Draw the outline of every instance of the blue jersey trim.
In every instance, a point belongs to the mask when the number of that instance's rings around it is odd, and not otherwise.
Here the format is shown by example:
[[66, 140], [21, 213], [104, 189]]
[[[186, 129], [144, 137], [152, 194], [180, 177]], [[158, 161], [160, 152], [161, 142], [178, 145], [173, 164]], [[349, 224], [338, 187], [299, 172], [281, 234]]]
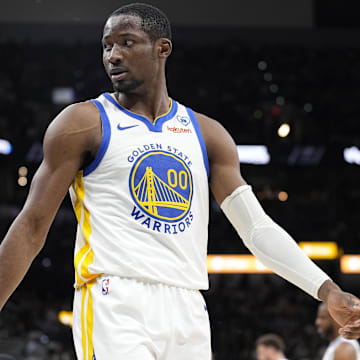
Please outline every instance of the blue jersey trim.
[[153, 124], [150, 120], [143, 116], [132, 112], [128, 110], [123, 107], [108, 93], [104, 93], [105, 98], [113, 104], [119, 109], [129, 116], [141, 121], [147, 126], [150, 131], [155, 132], [162, 132], [162, 127], [164, 123], [165, 122], [169, 120], [176, 114], [178, 107], [178, 106], [177, 102], [172, 99], [172, 106], [169, 112], [162, 116], [156, 119], [155, 124]]
[[111, 135], [111, 131], [110, 124], [108, 117], [102, 104], [97, 100], [91, 100], [97, 107], [100, 113], [102, 124], [102, 132], [103, 130], [102, 141], [99, 150], [94, 160], [85, 168], [83, 172], [83, 176], [89, 175], [92, 172], [96, 169], [104, 156], [108, 148]]
[[202, 150], [204, 163], [206, 170], [208, 178], [209, 178], [210, 172], [209, 168], [209, 164], [206, 147], [198, 122], [194, 113], [191, 108], [186, 108], [187, 111], [194, 127], [197, 134], [200, 145]]

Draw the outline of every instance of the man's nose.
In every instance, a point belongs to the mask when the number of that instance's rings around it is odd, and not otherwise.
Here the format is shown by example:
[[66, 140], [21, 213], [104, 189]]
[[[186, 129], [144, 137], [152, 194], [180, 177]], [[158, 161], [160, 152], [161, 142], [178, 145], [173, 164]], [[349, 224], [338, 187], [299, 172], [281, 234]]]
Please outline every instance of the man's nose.
[[112, 63], [116, 63], [120, 62], [123, 58], [123, 56], [120, 47], [116, 44], [115, 43], [111, 50], [109, 57], [109, 61]]

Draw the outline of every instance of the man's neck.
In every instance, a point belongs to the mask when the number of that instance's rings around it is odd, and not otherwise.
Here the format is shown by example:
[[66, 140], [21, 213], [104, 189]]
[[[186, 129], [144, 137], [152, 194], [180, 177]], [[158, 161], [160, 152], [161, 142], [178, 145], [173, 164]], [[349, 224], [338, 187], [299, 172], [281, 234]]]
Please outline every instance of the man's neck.
[[158, 91], [152, 93], [142, 94], [128, 94], [116, 92], [115, 91], [114, 95], [119, 104], [128, 110], [135, 113], [146, 117], [149, 121], [154, 122], [156, 118], [168, 112], [171, 102], [168, 95], [166, 87]]

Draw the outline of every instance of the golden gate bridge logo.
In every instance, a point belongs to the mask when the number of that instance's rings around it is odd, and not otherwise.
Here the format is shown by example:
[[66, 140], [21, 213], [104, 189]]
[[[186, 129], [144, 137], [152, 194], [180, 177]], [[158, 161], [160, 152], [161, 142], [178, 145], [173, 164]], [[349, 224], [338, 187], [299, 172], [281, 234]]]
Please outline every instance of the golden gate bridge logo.
[[184, 217], [189, 211], [191, 203], [193, 190], [192, 177], [190, 170], [183, 160], [177, 157], [173, 154], [162, 151], [153, 151], [145, 154], [136, 161], [131, 172], [129, 182], [131, 194], [136, 204], [145, 212], [156, 219], [168, 221], [177, 221]]

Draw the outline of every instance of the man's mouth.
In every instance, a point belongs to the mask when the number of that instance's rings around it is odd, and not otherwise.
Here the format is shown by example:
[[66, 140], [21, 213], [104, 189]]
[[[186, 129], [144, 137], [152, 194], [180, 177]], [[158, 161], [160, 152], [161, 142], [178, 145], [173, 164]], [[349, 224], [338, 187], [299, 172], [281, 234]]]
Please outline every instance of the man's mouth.
[[120, 73], [112, 74], [111, 77], [112, 81], [119, 81], [126, 77], [127, 72], [122, 72]]
[[114, 68], [110, 70], [110, 76], [112, 81], [117, 81], [121, 80], [126, 76], [127, 72], [125, 69], [121, 68]]

